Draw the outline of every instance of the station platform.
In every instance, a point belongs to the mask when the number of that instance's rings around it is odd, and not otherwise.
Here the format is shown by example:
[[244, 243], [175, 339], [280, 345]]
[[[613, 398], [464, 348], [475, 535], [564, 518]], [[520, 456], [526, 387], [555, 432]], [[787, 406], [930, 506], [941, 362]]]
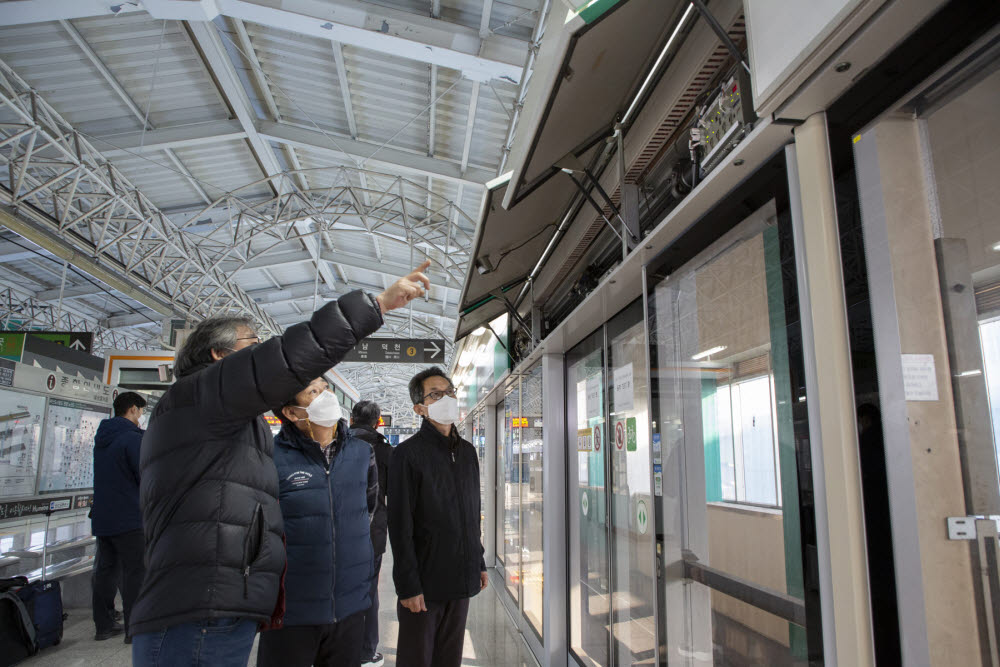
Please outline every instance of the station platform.
[[[497, 595], [498, 590], [491, 575], [491, 586], [472, 600], [466, 632], [463, 665], [478, 667], [538, 667], [536, 662]], [[45, 650], [18, 665], [25, 667], [123, 667], [132, 665], [130, 646], [124, 644], [120, 637], [100, 642], [94, 640], [94, 627], [89, 608], [72, 608], [65, 610], [69, 615], [64, 628], [64, 638], [60, 645]], [[396, 643], [398, 628], [395, 609], [396, 598], [391, 579], [391, 553], [386, 552], [380, 579], [380, 634], [383, 640], [378, 649], [385, 657], [385, 667], [396, 665]], [[256, 667], [256, 641], [248, 665]]]

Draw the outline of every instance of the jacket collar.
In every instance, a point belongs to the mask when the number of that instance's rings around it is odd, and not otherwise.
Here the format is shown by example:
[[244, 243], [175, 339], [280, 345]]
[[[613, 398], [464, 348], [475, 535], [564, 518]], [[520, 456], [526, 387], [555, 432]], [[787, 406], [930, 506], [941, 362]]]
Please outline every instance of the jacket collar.
[[442, 446], [449, 447], [454, 447], [459, 441], [459, 439], [456, 427], [452, 425], [451, 431], [449, 436], [442, 435], [434, 425], [427, 418], [422, 418], [422, 424], [419, 432], [423, 437], [428, 438]]
[[[320, 445], [305, 433], [292, 424], [284, 423], [281, 429], [275, 438], [276, 444], [303, 451], [307, 451], [311, 448], [320, 449]], [[331, 445], [338, 449], [342, 447], [349, 436], [349, 429], [348, 422], [344, 419], [339, 419], [335, 436]]]
[[380, 433], [374, 428], [370, 426], [366, 425], [356, 425], [350, 428], [354, 431], [363, 431], [374, 435], [381, 440], [385, 441], [386, 439], [384, 435]]

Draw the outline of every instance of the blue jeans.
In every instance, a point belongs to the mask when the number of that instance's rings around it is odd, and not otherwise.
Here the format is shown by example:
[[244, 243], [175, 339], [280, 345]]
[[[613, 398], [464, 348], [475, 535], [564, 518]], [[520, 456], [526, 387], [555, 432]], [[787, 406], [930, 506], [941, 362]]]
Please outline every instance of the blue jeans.
[[252, 648], [258, 625], [256, 621], [231, 617], [206, 619], [172, 626], [163, 630], [135, 635], [132, 644], [133, 667], [170, 667], [175, 666], [210, 667], [246, 667]]

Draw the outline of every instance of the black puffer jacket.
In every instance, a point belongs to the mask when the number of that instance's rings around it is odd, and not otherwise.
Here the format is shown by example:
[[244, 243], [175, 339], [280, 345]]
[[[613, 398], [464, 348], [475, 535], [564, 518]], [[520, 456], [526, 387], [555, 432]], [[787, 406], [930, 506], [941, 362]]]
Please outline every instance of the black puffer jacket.
[[472, 597], [480, 591], [480, 573], [485, 571], [480, 531], [480, 515], [481, 509], [478, 456], [474, 446], [460, 438], [453, 427], [451, 437], [445, 437], [425, 419], [419, 432], [394, 449], [390, 466], [388, 499], [389, 519], [388, 525], [394, 560], [393, 578], [398, 596], [403, 600], [423, 593], [426, 601], [445, 601]]
[[378, 491], [376, 508], [371, 522], [370, 533], [375, 556], [385, 553], [387, 541], [387, 504], [386, 500], [388, 488], [387, 484], [388, 472], [393, 448], [382, 434], [369, 426], [354, 426], [351, 430], [351, 435], [370, 444], [375, 455], [378, 473]]
[[272, 457], [273, 439], [261, 413], [282, 403], [339, 362], [356, 343], [382, 326], [382, 316], [374, 299], [357, 290], [323, 307], [307, 322], [291, 327], [282, 335], [199, 368], [177, 380], [157, 404], [142, 442], [140, 495], [146, 544], [146, 578], [129, 620], [132, 635], [150, 632], [202, 618], [237, 617], [264, 622], [270, 619], [276, 603], [285, 557], [282, 541], [282, 517], [278, 503], [278, 478]]

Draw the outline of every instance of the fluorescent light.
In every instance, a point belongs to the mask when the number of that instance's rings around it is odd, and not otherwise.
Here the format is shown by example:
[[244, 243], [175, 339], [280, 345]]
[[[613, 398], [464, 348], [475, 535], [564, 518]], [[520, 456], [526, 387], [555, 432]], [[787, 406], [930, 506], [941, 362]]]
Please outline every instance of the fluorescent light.
[[982, 373], [982, 371], [977, 369], [978, 370], [973, 370], [965, 371], [956, 375], [955, 377], [965, 377], [980, 376]]
[[694, 9], [694, 5], [690, 3], [687, 9], [681, 18], [643, 83], [622, 119], [621, 124], [624, 126], [627, 122], [654, 76], [658, 71], [661, 64], [688, 18]]
[[1000, 252], [1000, 242], [997, 243], [992, 246], [992, 250]]
[[486, 332], [486, 328], [484, 327], [479, 327], [473, 331], [472, 335], [476, 336], [480, 336]]
[[509, 171], [489, 181], [485, 185], [485, 187], [488, 191], [494, 189], [502, 185], [509, 183], [512, 176], [512, 171]]
[[716, 354], [728, 348], [725, 346], [717, 346], [701, 352], [693, 356], [692, 360], [696, 361], [707, 357], [711, 355]]

